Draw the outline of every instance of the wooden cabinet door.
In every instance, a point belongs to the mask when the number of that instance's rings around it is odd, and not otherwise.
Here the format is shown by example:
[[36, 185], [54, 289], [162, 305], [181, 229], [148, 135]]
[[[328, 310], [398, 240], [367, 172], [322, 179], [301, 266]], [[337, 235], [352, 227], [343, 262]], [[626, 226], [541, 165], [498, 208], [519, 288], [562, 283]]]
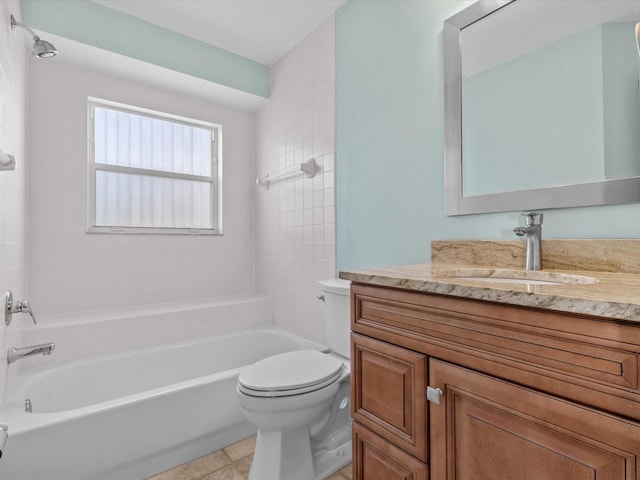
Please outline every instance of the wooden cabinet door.
[[427, 426], [425, 389], [426, 379], [426, 356], [422, 354], [363, 336], [352, 333], [352, 418], [423, 462], [427, 460], [426, 430]]
[[429, 363], [429, 385], [444, 392], [440, 404], [429, 403], [431, 460], [430, 467], [432, 480], [640, 480], [637, 463], [640, 452], [640, 424], [617, 417], [444, 362], [431, 359]]
[[354, 422], [352, 430], [353, 434], [353, 456], [355, 480], [427, 480], [428, 474], [426, 465], [394, 446], [364, 427]]

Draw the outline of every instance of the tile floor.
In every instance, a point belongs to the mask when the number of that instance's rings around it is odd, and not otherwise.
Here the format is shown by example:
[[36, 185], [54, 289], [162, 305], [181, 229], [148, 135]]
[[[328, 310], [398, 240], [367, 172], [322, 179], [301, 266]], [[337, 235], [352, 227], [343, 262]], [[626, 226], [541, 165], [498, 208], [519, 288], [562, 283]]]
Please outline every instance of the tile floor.
[[[255, 437], [250, 437], [239, 442], [166, 471], [149, 478], [148, 480], [247, 480], [255, 446]], [[351, 465], [348, 465], [326, 480], [352, 480]]]

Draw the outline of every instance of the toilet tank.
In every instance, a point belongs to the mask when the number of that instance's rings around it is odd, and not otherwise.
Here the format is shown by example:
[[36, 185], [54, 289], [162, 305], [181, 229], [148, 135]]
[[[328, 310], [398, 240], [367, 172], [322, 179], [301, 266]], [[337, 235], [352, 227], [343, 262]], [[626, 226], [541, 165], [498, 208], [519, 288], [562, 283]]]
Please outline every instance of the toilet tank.
[[324, 298], [323, 307], [323, 313], [325, 328], [325, 342], [332, 350], [341, 355], [348, 358], [350, 357], [350, 281], [339, 279], [326, 279], [318, 282], [320, 290]]

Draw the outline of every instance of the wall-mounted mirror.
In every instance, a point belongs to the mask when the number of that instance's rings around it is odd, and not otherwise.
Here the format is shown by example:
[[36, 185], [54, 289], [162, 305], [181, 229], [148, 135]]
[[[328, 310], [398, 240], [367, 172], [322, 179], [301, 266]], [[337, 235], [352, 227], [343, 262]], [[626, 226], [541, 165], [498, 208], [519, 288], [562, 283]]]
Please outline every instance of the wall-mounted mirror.
[[444, 22], [446, 141], [446, 213], [452, 215], [638, 202], [640, 198], [640, 55], [635, 28], [640, 19], [640, 2], [636, 0], [493, 0], [477, 2]]

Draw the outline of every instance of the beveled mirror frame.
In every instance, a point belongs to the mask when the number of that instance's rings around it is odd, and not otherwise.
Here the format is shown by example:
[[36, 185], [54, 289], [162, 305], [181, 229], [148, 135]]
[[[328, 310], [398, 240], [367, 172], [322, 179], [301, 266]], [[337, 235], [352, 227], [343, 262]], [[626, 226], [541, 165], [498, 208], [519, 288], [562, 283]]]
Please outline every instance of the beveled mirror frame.
[[510, 211], [525, 211], [543, 209], [631, 203], [640, 201], [640, 177], [633, 177], [585, 183], [472, 196], [463, 196], [462, 181], [462, 114], [461, 31], [466, 27], [518, 0], [480, 0], [446, 20], [443, 27], [444, 43], [445, 111], [445, 193], [446, 215], [450, 216]]

